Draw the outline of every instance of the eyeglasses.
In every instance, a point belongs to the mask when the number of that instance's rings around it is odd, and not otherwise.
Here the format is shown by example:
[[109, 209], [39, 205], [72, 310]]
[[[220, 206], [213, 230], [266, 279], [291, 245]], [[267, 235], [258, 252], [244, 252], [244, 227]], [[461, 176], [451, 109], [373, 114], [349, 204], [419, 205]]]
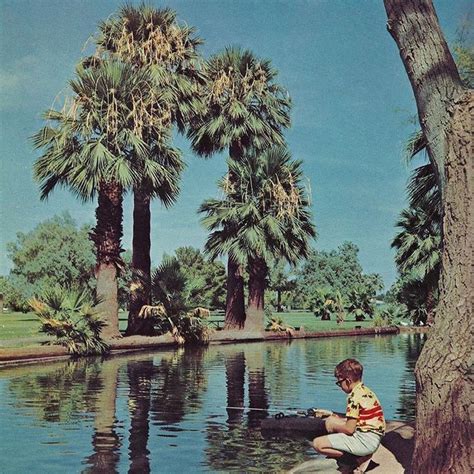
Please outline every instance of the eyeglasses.
[[335, 382], [337, 386], [338, 385], [340, 388], [342, 384], [346, 379], [340, 379], [342, 380], [338, 380]]

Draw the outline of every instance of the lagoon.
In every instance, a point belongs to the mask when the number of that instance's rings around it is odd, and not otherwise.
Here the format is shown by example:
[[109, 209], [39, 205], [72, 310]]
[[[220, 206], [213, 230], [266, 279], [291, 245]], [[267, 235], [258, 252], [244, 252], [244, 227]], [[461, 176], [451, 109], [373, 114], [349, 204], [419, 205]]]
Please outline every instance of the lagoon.
[[424, 334], [402, 334], [394, 336], [365, 336], [224, 345], [112, 357], [104, 361], [93, 359], [0, 369], [0, 455], [3, 473], [34, 472], [92, 472], [147, 473], [255, 471], [264, 472], [285, 470], [317, 456], [304, 439], [264, 438], [260, 431], [260, 420], [279, 411], [318, 407], [341, 411], [345, 410], [345, 395], [334, 383], [333, 368], [341, 360], [350, 356], [359, 359], [364, 366], [364, 381], [379, 395], [387, 419], [414, 420], [415, 388], [413, 369], [425, 338]]

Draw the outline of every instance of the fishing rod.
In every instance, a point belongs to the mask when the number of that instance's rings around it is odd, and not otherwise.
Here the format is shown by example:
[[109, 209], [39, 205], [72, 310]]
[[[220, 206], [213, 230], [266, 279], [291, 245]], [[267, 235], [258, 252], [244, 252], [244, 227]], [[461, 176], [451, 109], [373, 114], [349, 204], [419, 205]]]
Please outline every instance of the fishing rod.
[[271, 408], [264, 408], [242, 407], [226, 406], [220, 408], [230, 409], [228, 410], [251, 411], [277, 412], [276, 418], [278, 418], [290, 415], [303, 416], [307, 416], [323, 418], [329, 416], [333, 414], [331, 411], [322, 409], [314, 408], [310, 408], [306, 410], [283, 409]]

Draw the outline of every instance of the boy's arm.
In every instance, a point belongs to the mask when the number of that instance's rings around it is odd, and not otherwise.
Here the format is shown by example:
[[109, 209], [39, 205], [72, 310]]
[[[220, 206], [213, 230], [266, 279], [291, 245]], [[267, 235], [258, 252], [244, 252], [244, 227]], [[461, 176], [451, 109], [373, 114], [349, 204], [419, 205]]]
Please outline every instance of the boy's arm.
[[329, 433], [343, 433], [348, 435], [352, 435], [355, 432], [357, 424], [357, 419], [353, 418], [344, 418], [337, 416], [333, 415], [329, 417], [325, 421], [326, 428]]

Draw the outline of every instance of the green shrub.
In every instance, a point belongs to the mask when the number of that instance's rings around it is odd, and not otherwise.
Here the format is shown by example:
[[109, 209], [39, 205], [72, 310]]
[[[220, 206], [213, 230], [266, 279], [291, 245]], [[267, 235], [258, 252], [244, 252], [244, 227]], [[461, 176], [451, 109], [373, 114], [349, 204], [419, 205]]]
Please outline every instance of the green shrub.
[[83, 289], [67, 288], [58, 286], [43, 292], [42, 296], [30, 300], [30, 306], [42, 322], [41, 332], [57, 337], [55, 343], [66, 347], [69, 353], [76, 356], [105, 354], [109, 349], [106, 343], [101, 338], [100, 333], [105, 324], [100, 318], [96, 308], [98, 301], [88, 290]]
[[295, 330], [294, 327], [290, 326], [283, 322], [283, 318], [277, 316], [275, 317], [271, 317], [268, 321], [266, 325], [266, 330], [276, 332], [286, 332], [291, 336], [294, 330]]
[[209, 327], [204, 323], [204, 319], [208, 317], [210, 313], [206, 308], [199, 308], [186, 312], [182, 310], [171, 313], [167, 309], [162, 303], [154, 306], [144, 305], [138, 316], [142, 318], [151, 318], [157, 335], [167, 334], [169, 331], [179, 345], [190, 344], [207, 344], [209, 340]]

